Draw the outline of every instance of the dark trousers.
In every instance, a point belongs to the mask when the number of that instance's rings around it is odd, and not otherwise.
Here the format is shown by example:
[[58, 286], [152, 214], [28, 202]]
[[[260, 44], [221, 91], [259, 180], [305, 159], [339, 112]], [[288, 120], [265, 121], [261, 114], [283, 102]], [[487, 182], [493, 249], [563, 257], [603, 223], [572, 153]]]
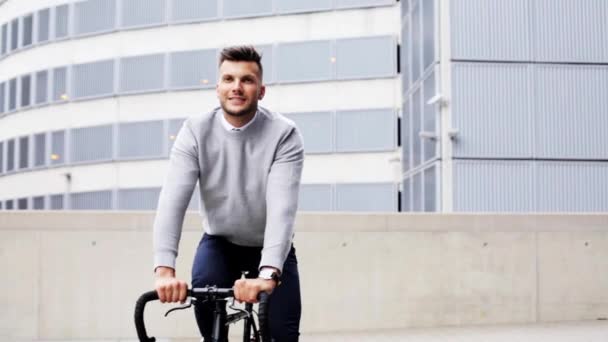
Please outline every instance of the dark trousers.
[[[215, 285], [222, 288], [229, 288], [233, 286], [235, 281], [241, 277], [241, 271], [248, 271], [247, 278], [257, 278], [262, 247], [246, 247], [233, 244], [221, 237], [205, 234], [202, 239], [197, 249], [192, 270], [192, 287], [196, 288], [208, 285]], [[269, 323], [273, 340], [277, 342], [297, 342], [299, 337], [299, 325], [301, 314], [301, 303], [299, 277], [295, 252], [293, 245], [284, 264], [281, 277], [281, 285], [275, 288], [270, 298], [269, 307]], [[213, 305], [195, 305], [195, 315], [199, 329], [206, 342], [211, 340], [213, 317]]]

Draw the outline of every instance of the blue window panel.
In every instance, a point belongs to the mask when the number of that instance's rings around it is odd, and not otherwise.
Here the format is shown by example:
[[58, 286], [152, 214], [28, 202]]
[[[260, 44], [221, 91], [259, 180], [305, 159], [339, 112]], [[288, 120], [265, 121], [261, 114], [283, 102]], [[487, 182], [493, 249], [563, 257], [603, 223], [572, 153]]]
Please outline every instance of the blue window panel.
[[59, 39], [64, 38], [68, 36], [69, 22], [69, 5], [60, 5], [55, 8], [55, 33], [54, 35], [55, 39]]
[[608, 27], [608, 2], [601, 0], [579, 1], [557, 0], [537, 0], [528, 2], [531, 9], [531, 21], [532, 48], [536, 60], [544, 62], [608, 63], [608, 41], [607, 37]]
[[61, 67], [53, 69], [53, 76], [52, 101], [57, 102], [68, 101], [69, 97], [67, 90], [67, 67]]
[[121, 23], [121, 28], [137, 27], [154, 25], [158, 25], [166, 22], [166, 4], [165, 0], [122, 0]]
[[[450, 16], [451, 20], [450, 27], [452, 46], [452, 58], [456, 59], [477, 60], [520, 61], [527, 61], [531, 59], [530, 48], [530, 25], [531, 21], [530, 5], [539, 1], [521, 0], [511, 0], [507, 1], [495, 0], [455, 0], [451, 2]], [[566, 31], [570, 30], [569, 26], [564, 24], [565, 17], [560, 17], [559, 24], [563, 28], [568, 27]], [[547, 43], [552, 45], [562, 40], [561, 37], [557, 39], [547, 39]], [[539, 14], [544, 17], [546, 13]]]
[[0, 55], [2, 55], [6, 54], [9, 46], [8, 42], [9, 38], [8, 31], [8, 24], [3, 24], [1, 27], [1, 34], [0, 41], [1, 39], [0, 45]]
[[21, 83], [20, 81], [21, 89], [21, 96], [20, 107], [28, 107], [31, 103], [31, 94], [32, 96], [31, 88], [32, 84], [31, 79], [31, 75], [25, 75], [21, 77]]
[[608, 212], [608, 163], [602, 162], [538, 162], [535, 178], [537, 183], [538, 201], [538, 212]]
[[50, 9], [46, 8], [38, 11], [37, 20], [37, 41], [40, 43], [48, 41], [50, 36]]
[[50, 205], [49, 206], [51, 210], [62, 210], [65, 208], [64, 199], [64, 195], [62, 194], [57, 194], [53, 195], [49, 195], [49, 201]]
[[118, 210], [156, 210], [161, 189], [159, 188], [145, 188], [141, 189], [120, 189], [118, 192]]
[[113, 30], [116, 26], [116, 0], [88, 0], [75, 3], [74, 8], [74, 35], [84, 35], [99, 32], [105, 32]]
[[46, 165], [46, 133], [41, 133], [34, 135], [34, 147], [33, 152], [34, 154], [33, 159], [34, 167], [38, 167]]
[[20, 22], [18, 18], [11, 21], [11, 34], [10, 51], [16, 50], [19, 46], [19, 40], [18, 42], [19, 36], [19, 24]]
[[33, 15], [30, 15], [23, 17], [22, 28], [22, 47], [25, 47], [31, 45], [33, 41]]
[[65, 164], [66, 162], [65, 135], [65, 131], [56, 131], [51, 133], [51, 141], [50, 145], [51, 149], [50, 154], [50, 161], [51, 165], [58, 165]]
[[75, 65], [72, 70], [72, 83], [73, 95], [75, 99], [110, 95], [114, 93], [114, 60], [106, 60], [97, 62]]
[[44, 70], [36, 73], [35, 76], [36, 91], [35, 92], [35, 104], [43, 104], [48, 102], [48, 71]]
[[533, 148], [532, 134], [534, 116], [531, 112], [533, 94], [530, 77], [530, 66], [519, 64], [479, 63], [454, 63], [452, 67], [452, 116], [453, 126], [459, 130], [458, 136], [453, 146], [453, 152], [455, 157], [522, 158], [532, 158]]
[[90, 127], [71, 129], [70, 148], [70, 162], [106, 161], [111, 159], [113, 154], [113, 127], [110, 125], [106, 125], [102, 126]]
[[15, 152], [16, 154], [15, 148], [16, 148], [14, 139], [12, 139], [7, 141], [6, 162], [6, 171], [9, 172], [14, 170], [15, 168]]
[[422, 172], [419, 172], [413, 176], [412, 181], [412, 211], [419, 212], [423, 210], [423, 176]]
[[401, 35], [400, 68], [401, 75], [402, 81], [402, 92], [407, 93], [410, 88], [411, 84], [411, 71], [412, 55], [411, 57], [412, 50], [411, 31], [410, 26], [411, 24], [409, 18], [403, 20]]
[[437, 177], [437, 168], [434, 164], [433, 166], [424, 170], [424, 212], [433, 212], [437, 211], [437, 198], [436, 194], [438, 186]]
[[336, 8], [344, 8], [367, 7], [372, 7], [379, 6], [392, 5], [396, 4], [396, 0], [335, 0], [335, 4]]
[[32, 209], [35, 210], [44, 210], [45, 208], [45, 197], [43, 196], [32, 197]]
[[396, 129], [397, 117], [395, 111], [391, 109], [372, 109], [368, 110], [362, 110], [340, 111], [336, 112], [336, 150], [340, 152], [367, 151], [381, 151], [394, 150], [396, 147]]
[[402, 164], [403, 172], [408, 171], [412, 167], [412, 163], [411, 159], [412, 155], [412, 115], [410, 106], [411, 104], [408, 96], [402, 106], [402, 116], [400, 121], [401, 125], [401, 134], [402, 160]]
[[14, 210], [14, 201], [12, 200], [6, 200], [5, 203], [5, 210]]
[[276, 76], [278, 82], [296, 82], [319, 81], [328, 80], [332, 78], [332, 72], [331, 45], [329, 41], [313, 41], [309, 42], [285, 43], [277, 46]]
[[218, 1], [184, 0], [171, 0], [171, 16], [170, 20], [173, 22], [205, 20], [218, 18]]
[[171, 53], [170, 58], [171, 62], [170, 69], [170, 79], [169, 84], [172, 89], [186, 88], [214, 88], [217, 80], [217, 50], [200, 50], [198, 51], [188, 51]]
[[422, 160], [422, 143], [420, 135], [422, 128], [421, 118], [423, 114], [422, 101], [421, 96], [422, 96], [420, 87], [412, 94], [412, 126], [411, 130], [412, 140], [412, 167], [415, 167], [421, 164]]
[[119, 157], [123, 159], [151, 157], [158, 157], [162, 156], [164, 143], [163, 134], [163, 121], [151, 121], [149, 122], [121, 123], [119, 127], [119, 144], [118, 149]]
[[157, 55], [139, 56], [120, 59], [120, 91], [124, 93], [133, 92], [139, 92], [160, 90], [164, 89], [164, 67], [165, 61], [164, 54], [155, 54]]
[[396, 43], [393, 37], [388, 36], [379, 37], [344, 39], [336, 41], [336, 73], [338, 79], [378, 78], [383, 77], [391, 77], [396, 75]]
[[186, 119], [172, 119], [168, 121], [168, 135], [169, 136], [165, 137], [167, 145], [167, 151], [171, 151], [172, 147], [177, 136], [185, 120]]
[[453, 162], [453, 195], [455, 211], [480, 212], [525, 212], [534, 211], [534, 193], [533, 166], [532, 162], [510, 161], [476, 161], [458, 160]]
[[25, 210], [29, 209], [29, 203], [28, 198], [19, 198], [17, 201], [17, 209], [20, 210]]
[[17, 80], [16, 78], [9, 80], [8, 95], [8, 111], [12, 111], [16, 109], [17, 105]]
[[273, 45], [260, 45], [255, 47], [256, 49], [261, 56], [261, 60], [263, 72], [263, 83], [268, 84], [275, 82], [273, 63]]
[[[436, 104], [428, 104], [428, 101], [436, 95], [435, 86], [436, 81], [435, 78], [435, 73], [431, 73], [423, 82], [424, 100], [423, 127], [425, 132], [431, 133], [438, 138], [439, 136], [437, 121], [438, 110], [437, 109]], [[437, 146], [437, 139], [431, 139], [427, 137], [423, 139], [424, 161], [427, 161], [432, 159], [438, 155]]]
[[536, 65], [534, 69], [534, 90], [530, 92], [534, 97], [534, 120], [535, 156], [541, 158], [584, 159], [608, 159], [608, 96], [608, 67], [604, 66], [544, 65]]
[[435, 52], [434, 54], [435, 46], [435, 12], [434, 14], [435, 9], [434, 5], [435, 1], [431, 0], [432, 1], [422, 1], [423, 11], [422, 23], [423, 55], [423, 69], [427, 70], [426, 69], [434, 63], [435, 59]]
[[332, 184], [302, 184], [300, 187], [298, 205], [298, 211], [332, 211]]
[[397, 210], [397, 192], [395, 184], [389, 183], [369, 183], [365, 184], [336, 184], [336, 211], [353, 211], [376, 212], [393, 212]]
[[223, 0], [223, 16], [228, 18], [233, 17], [248, 17], [257, 16], [268, 15], [272, 14], [272, 0], [258, 0], [254, 1], [248, 0]]
[[326, 153], [334, 151], [333, 144], [333, 120], [331, 112], [312, 112], [310, 113], [297, 113], [286, 115], [289, 119], [293, 120], [297, 127], [303, 138], [305, 153]]
[[0, 114], [4, 113], [6, 110], [6, 83], [2, 82], [1, 84], [0, 82]]
[[279, 13], [291, 13], [304, 12], [321, 11], [330, 10], [332, 7], [332, 0], [310, 0], [306, 1], [296, 0], [277, 0], [277, 9]]
[[417, 5], [414, 5], [411, 14], [411, 42], [412, 40], [411, 51], [412, 56], [411, 65], [411, 77], [412, 83], [416, 82], [420, 78], [422, 74], [422, 52], [423, 46], [421, 28], [422, 5], [418, 1]]
[[105, 191], [100, 191], [86, 192], [76, 193], [70, 194], [70, 209], [75, 210], [112, 210], [112, 191], [107, 190]]
[[5, 172], [4, 169], [4, 142], [0, 142], [0, 175], [4, 173]]
[[19, 169], [25, 169], [29, 168], [29, 145], [30, 147], [29, 140], [29, 136], [25, 136], [27, 137], [23, 137], [19, 138], [19, 164], [18, 162]]
[[402, 198], [401, 205], [401, 211], [404, 212], [408, 212], [412, 211], [412, 191], [411, 178], [408, 178], [404, 179], [402, 184], [403, 186], [403, 190], [401, 194]]

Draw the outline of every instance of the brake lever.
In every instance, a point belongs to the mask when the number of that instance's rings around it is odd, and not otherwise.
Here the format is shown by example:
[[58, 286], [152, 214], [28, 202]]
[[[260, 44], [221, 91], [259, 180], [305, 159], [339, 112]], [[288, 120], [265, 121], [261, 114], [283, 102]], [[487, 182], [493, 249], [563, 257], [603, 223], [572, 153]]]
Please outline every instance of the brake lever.
[[190, 308], [192, 305], [192, 301], [190, 297], [187, 300], [186, 304], [171, 309], [166, 312], [164, 316], [167, 317], [171, 312], [179, 310], [184, 310]]

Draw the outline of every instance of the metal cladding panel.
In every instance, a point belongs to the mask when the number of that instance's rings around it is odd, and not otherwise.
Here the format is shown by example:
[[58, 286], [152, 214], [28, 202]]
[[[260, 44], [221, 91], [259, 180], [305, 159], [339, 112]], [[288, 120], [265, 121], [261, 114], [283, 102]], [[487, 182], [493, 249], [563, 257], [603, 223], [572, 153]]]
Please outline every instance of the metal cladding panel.
[[272, 0], [258, 0], [254, 1], [248, 0], [223, 0], [223, 17], [247, 17], [256, 16], [269, 15], [273, 12], [273, 7]]
[[9, 84], [8, 89], [8, 111], [16, 110], [17, 106], [17, 79], [15, 78], [10, 80], [8, 83]]
[[424, 186], [422, 178], [423, 172], [419, 172], [412, 177], [412, 211], [418, 212], [423, 210], [423, 194]]
[[49, 40], [50, 26], [50, 9], [46, 8], [38, 11], [37, 40], [39, 42], [44, 42]]
[[101, 32], [113, 30], [116, 26], [116, 0], [89, 0], [87, 1], [77, 2], [74, 6], [74, 35], [80, 35], [89, 34], [97, 32]]
[[20, 25], [19, 24], [20, 22], [18, 18], [12, 20], [11, 25], [11, 35], [10, 33], [11, 38], [10, 45], [10, 49], [11, 51], [15, 50], [19, 47], [19, 43], [18, 39], [19, 35], [19, 29]]
[[67, 67], [61, 67], [53, 69], [53, 80], [52, 97], [52, 101], [64, 101], [68, 99], [67, 88]]
[[455, 211], [480, 212], [525, 212], [534, 211], [534, 173], [533, 162], [527, 161], [473, 161], [455, 160], [453, 166], [454, 171], [453, 190], [453, 206]]
[[142, 189], [122, 189], [118, 190], [118, 210], [156, 210], [161, 189], [159, 188], [146, 188]]
[[56, 195], [51, 195], [49, 196], [50, 208], [52, 210], [60, 210], [64, 209], [64, 195], [62, 194], [54, 194]]
[[538, 210], [551, 212], [560, 211], [608, 212], [608, 163], [604, 162], [539, 162], [537, 171]]
[[412, 146], [412, 136], [411, 127], [412, 125], [411, 120], [412, 118], [409, 98], [406, 98], [402, 106], [402, 116], [400, 121], [401, 127], [400, 133], [401, 135], [402, 171], [404, 172], [410, 169], [412, 164], [411, 162]]
[[17, 200], [17, 209], [20, 210], [25, 210], [29, 209], [28, 202], [29, 202], [28, 198], [21, 198]]
[[425, 169], [424, 172], [424, 212], [432, 212], [437, 211], [437, 201], [438, 203], [437, 194], [438, 182], [437, 172], [438, 164]]
[[19, 169], [25, 169], [30, 167], [29, 156], [29, 147], [30, 145], [29, 140], [29, 136], [24, 136], [26, 137], [21, 137], [19, 140], [19, 164], [18, 162]]
[[535, 68], [535, 103], [536, 151], [535, 155], [540, 158], [604, 159], [608, 159], [608, 66], [543, 65]]
[[183, 0], [171, 0], [171, 16], [170, 20], [174, 22], [177, 21], [192, 21], [218, 18], [218, 1]]
[[516, 64], [454, 63], [452, 70], [452, 105], [453, 127], [459, 131], [454, 144], [454, 157], [525, 158], [532, 157], [533, 149], [531, 104], [532, 98], [530, 83], [531, 66]]
[[364, 184], [336, 184], [336, 211], [387, 211], [392, 212], [397, 211], [397, 188], [395, 184], [391, 183], [368, 183]]
[[[531, 59], [529, 39], [530, 35], [529, 12], [530, 0], [453, 0], [450, 5], [451, 11], [451, 31], [452, 59], [481, 60], [526, 61]], [[553, 45], [553, 40], [547, 42]]]
[[65, 131], [55, 131], [57, 132], [52, 132], [51, 137], [51, 153], [50, 157], [51, 161], [50, 160], [51, 165], [57, 165], [66, 163], [65, 140]]
[[106, 125], [102, 126], [90, 127], [71, 129], [70, 150], [70, 162], [81, 162], [96, 161], [111, 160], [113, 153], [113, 127], [110, 125]]
[[163, 153], [163, 145], [165, 141], [163, 138], [163, 121], [151, 121], [147, 122], [124, 123], [119, 126], [119, 147], [118, 152], [121, 159], [139, 158], [146, 157], [160, 157]]
[[215, 87], [215, 82], [217, 79], [217, 52], [214, 48], [209, 50], [190, 51], [176, 52], [171, 54], [170, 59], [170, 79], [169, 84], [171, 88], [213, 87]]
[[70, 209], [75, 210], [108, 210], [112, 209], [112, 192], [110, 189], [105, 191], [100, 191], [88, 192], [76, 193], [70, 194]]
[[34, 167], [38, 167], [46, 165], [46, 143], [47, 137], [46, 133], [42, 133], [34, 135], [33, 164]]
[[165, 0], [122, 0], [121, 19], [121, 27], [125, 28], [152, 25], [157, 25], [166, 22], [166, 4]]
[[5, 96], [6, 90], [6, 84], [7, 83], [3, 82], [1, 83], [0, 84], [0, 114], [1, 114], [5, 112], [6, 102], [6, 94]]
[[25, 75], [21, 77], [20, 88], [21, 86], [21, 94], [20, 107], [26, 107], [30, 105], [32, 100], [31, 97], [32, 93], [31, 88], [32, 83], [31, 80], [31, 75]]
[[534, 26], [532, 39], [536, 61], [565, 62], [583, 62], [608, 63], [608, 2], [604, 0], [587, 0], [583, 1], [563, 0], [536, 0], [531, 2], [534, 15], [532, 21]]
[[333, 65], [331, 57], [332, 45], [330, 41], [313, 41], [309, 42], [301, 42], [278, 44], [276, 52], [276, 73], [277, 81], [282, 82], [295, 82], [320, 81], [332, 79]]
[[256, 45], [255, 48], [261, 56], [261, 61], [263, 72], [263, 83], [267, 85], [273, 83], [275, 79], [274, 77], [273, 58], [273, 45]]
[[119, 88], [121, 92], [136, 92], [160, 90], [164, 88], [164, 73], [165, 58], [164, 54], [157, 54], [155, 55], [140, 56], [124, 58], [120, 60], [120, 86]]
[[[410, 35], [411, 31], [410, 26], [410, 22], [409, 18], [404, 18], [402, 25], [400, 43], [400, 69], [402, 85], [402, 92], [405, 93], [410, 89], [411, 81], [412, 42]], [[403, 1], [402, 4], [406, 4]]]
[[31, 45], [33, 41], [33, 15], [29, 15], [24, 17], [23, 16], [22, 35], [22, 45], [20, 46], [25, 47]]
[[55, 33], [54, 38], [63, 38], [68, 36], [69, 30], [69, 5], [65, 4], [66, 5], [60, 5], [55, 8]]
[[7, 141], [6, 154], [6, 170], [7, 172], [12, 171], [15, 169], [15, 152], [16, 154], [15, 147], [15, 139], [12, 139]]
[[395, 39], [391, 36], [376, 37], [343, 39], [336, 41], [336, 71], [337, 79], [345, 79], [368, 78], [391, 77], [396, 75], [396, 44]]
[[338, 111], [336, 114], [336, 151], [341, 152], [380, 151], [387, 151], [396, 149], [397, 139], [397, 115], [393, 109], [369, 109], [365, 110], [360, 110]]
[[332, 211], [332, 184], [302, 184], [299, 192], [298, 211]]
[[312, 112], [310, 113], [295, 113], [286, 115], [289, 119], [293, 120], [301, 134], [303, 139], [305, 153], [326, 153], [335, 151], [333, 142], [334, 136], [334, 129], [333, 116], [331, 112]]
[[0, 48], [0, 56], [5, 54], [7, 53], [8, 45], [8, 37], [9, 39], [8, 32], [8, 24], [3, 24], [1, 28], [1, 35], [0, 39], [1, 43]]
[[32, 197], [32, 209], [35, 210], [41, 210], [45, 209], [45, 197], [43, 196]]
[[75, 99], [89, 97], [109, 95], [114, 94], [114, 60], [108, 60], [78, 65], [73, 66], [72, 79], [72, 85], [73, 95]]
[[[423, 94], [424, 98], [422, 115], [423, 117], [421, 121], [423, 130], [430, 133], [436, 137], [440, 137], [438, 119], [438, 108], [435, 103], [431, 104], [427, 103], [436, 95], [436, 84], [437, 82], [435, 73], [431, 73], [423, 82]], [[438, 139], [434, 139], [424, 138], [422, 142], [423, 154], [424, 162], [432, 159], [439, 154], [438, 146], [439, 148]], [[420, 139], [420, 135], [416, 138]]]

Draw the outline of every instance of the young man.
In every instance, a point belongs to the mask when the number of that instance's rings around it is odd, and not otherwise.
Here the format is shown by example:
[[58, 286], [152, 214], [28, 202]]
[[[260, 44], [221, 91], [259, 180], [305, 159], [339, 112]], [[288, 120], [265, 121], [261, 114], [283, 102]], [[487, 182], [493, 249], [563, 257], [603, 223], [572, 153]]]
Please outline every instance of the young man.
[[[221, 287], [234, 287], [236, 300], [255, 303], [259, 291], [272, 292], [269, 310], [272, 337], [278, 342], [298, 341], [301, 309], [299, 278], [295, 251], [292, 245], [294, 220], [304, 156], [302, 138], [292, 121], [258, 106], [265, 93], [262, 77], [263, 73], [260, 56], [252, 46], [241, 46], [223, 49], [219, 62], [219, 79], [216, 88], [220, 106], [208, 113], [189, 118], [184, 124], [176, 139], [171, 153], [168, 174], [161, 192], [154, 226], [155, 286], [161, 302], [185, 301], [187, 283], [175, 278], [175, 263], [184, 215], [197, 181], [199, 182], [205, 233], [197, 249], [192, 270], [192, 287], [214, 285]], [[205, 341], [211, 341], [212, 307], [198, 305], [195, 310], [197, 322]], [[248, 279], [240, 279], [242, 270], [248, 272]]]

